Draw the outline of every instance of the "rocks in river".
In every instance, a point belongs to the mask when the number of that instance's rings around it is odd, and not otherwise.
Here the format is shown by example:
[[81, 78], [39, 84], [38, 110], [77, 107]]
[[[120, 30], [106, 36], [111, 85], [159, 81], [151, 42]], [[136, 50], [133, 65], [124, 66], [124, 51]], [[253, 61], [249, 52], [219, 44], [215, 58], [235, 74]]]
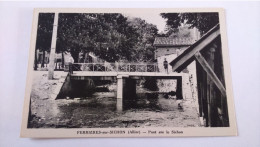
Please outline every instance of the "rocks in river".
[[81, 98], [74, 98], [74, 100], [81, 100]]
[[158, 78], [157, 83], [157, 87], [159, 88], [159, 92], [165, 92], [176, 91], [177, 82], [178, 81], [174, 79], [170, 80], [166, 80], [162, 79], [159, 80]]
[[41, 88], [45, 90], [49, 89], [50, 88], [50, 84], [46, 83], [41, 87]]
[[157, 118], [151, 118], [150, 121], [159, 121], [161, 119]]
[[143, 125], [147, 126], [151, 126], [152, 125], [148, 122]]

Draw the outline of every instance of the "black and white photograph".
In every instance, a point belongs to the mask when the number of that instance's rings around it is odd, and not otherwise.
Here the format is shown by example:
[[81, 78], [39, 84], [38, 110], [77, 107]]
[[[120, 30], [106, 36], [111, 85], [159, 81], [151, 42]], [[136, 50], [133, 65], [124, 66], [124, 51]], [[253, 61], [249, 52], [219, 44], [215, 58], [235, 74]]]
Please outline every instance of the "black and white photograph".
[[55, 133], [57, 137], [119, 137], [202, 136], [236, 136], [236, 123], [234, 113], [232, 88], [231, 86], [227, 42], [225, 35], [224, 11], [220, 9], [106, 9], [82, 9], [78, 10], [72, 9], [35, 9], [34, 15], [25, 99], [21, 137], [52, 137]]

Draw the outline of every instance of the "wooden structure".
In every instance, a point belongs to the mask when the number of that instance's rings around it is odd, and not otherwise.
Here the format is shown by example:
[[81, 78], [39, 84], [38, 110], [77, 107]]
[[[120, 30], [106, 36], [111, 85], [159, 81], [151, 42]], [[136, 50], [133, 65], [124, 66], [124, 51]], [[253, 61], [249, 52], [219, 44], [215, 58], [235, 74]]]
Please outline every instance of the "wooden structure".
[[180, 72], [189, 65], [192, 61], [196, 60], [197, 83], [198, 93], [199, 111], [200, 115], [206, 122], [205, 126], [214, 127], [229, 127], [229, 120], [228, 113], [226, 92], [224, 74], [222, 54], [221, 40], [220, 33], [220, 28], [219, 24], [218, 24], [187, 49], [179, 56], [170, 63], [174, 71]]

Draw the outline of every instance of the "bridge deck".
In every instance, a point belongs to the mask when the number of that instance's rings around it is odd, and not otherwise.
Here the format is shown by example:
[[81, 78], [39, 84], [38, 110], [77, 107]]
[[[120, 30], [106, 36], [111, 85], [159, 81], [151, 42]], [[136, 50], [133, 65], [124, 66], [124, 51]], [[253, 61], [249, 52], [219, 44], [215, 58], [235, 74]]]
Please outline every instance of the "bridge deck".
[[164, 77], [181, 76], [185, 75], [185, 73], [170, 73], [166, 74], [168, 73], [152, 72], [94, 72], [78, 71], [73, 71], [73, 75], [72, 73], [71, 76], [116, 76], [120, 75], [135, 76], [148, 76], [155, 77], [153, 76]]

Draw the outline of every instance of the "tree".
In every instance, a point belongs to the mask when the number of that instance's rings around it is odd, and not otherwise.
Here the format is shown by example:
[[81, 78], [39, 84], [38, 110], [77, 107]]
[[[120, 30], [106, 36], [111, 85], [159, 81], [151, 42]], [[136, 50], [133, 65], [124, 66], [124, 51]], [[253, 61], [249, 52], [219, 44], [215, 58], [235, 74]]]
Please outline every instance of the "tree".
[[172, 29], [177, 28], [183, 24], [187, 24], [191, 27], [190, 28], [196, 27], [199, 30], [201, 34], [205, 34], [207, 32], [213, 27], [219, 23], [219, 17], [218, 13], [161, 13], [161, 16], [166, 19], [167, 31], [169, 31]]
[[76, 62], [78, 61], [80, 52], [86, 53], [87, 52], [93, 52], [99, 57], [107, 61], [113, 62], [118, 60], [123, 59], [131, 60], [131, 52], [133, 48], [137, 41], [138, 35], [132, 27], [128, 25], [127, 18], [121, 14], [117, 13], [97, 13], [93, 14], [83, 13], [60, 13], [59, 17], [57, 45], [57, 51], [69, 51]]
[[38, 49], [43, 52], [42, 65], [41, 64], [42, 68], [44, 65], [45, 51], [49, 52], [51, 47], [51, 43], [53, 27], [54, 17], [54, 13], [39, 13], [38, 20], [37, 38], [36, 39], [35, 56], [35, 62], [34, 60], [35, 65], [34, 66], [34, 70], [37, 70], [37, 59], [36, 50]]
[[147, 62], [152, 61], [154, 57], [154, 53], [155, 49], [152, 44], [153, 44], [155, 37], [158, 33], [158, 30], [156, 26], [152, 24], [148, 23], [140, 18], [130, 18], [128, 19], [130, 26], [131, 26], [136, 29], [136, 31], [138, 34], [138, 41], [135, 45], [133, 52], [133, 60], [139, 62]]
[[[154, 48], [151, 46], [158, 31], [156, 26], [147, 23], [143, 20], [139, 18], [131, 20], [119, 13], [59, 13], [56, 49], [56, 53], [70, 52], [75, 62], [79, 62], [79, 54], [82, 53], [83, 57], [86, 53], [93, 52], [97, 56], [102, 59], [109, 62], [113, 62], [121, 60], [134, 61], [141, 61], [148, 60], [153, 58], [153, 54]], [[54, 14], [41, 13], [39, 16], [39, 24], [37, 36], [37, 48], [48, 51], [50, 50], [52, 34]]]

